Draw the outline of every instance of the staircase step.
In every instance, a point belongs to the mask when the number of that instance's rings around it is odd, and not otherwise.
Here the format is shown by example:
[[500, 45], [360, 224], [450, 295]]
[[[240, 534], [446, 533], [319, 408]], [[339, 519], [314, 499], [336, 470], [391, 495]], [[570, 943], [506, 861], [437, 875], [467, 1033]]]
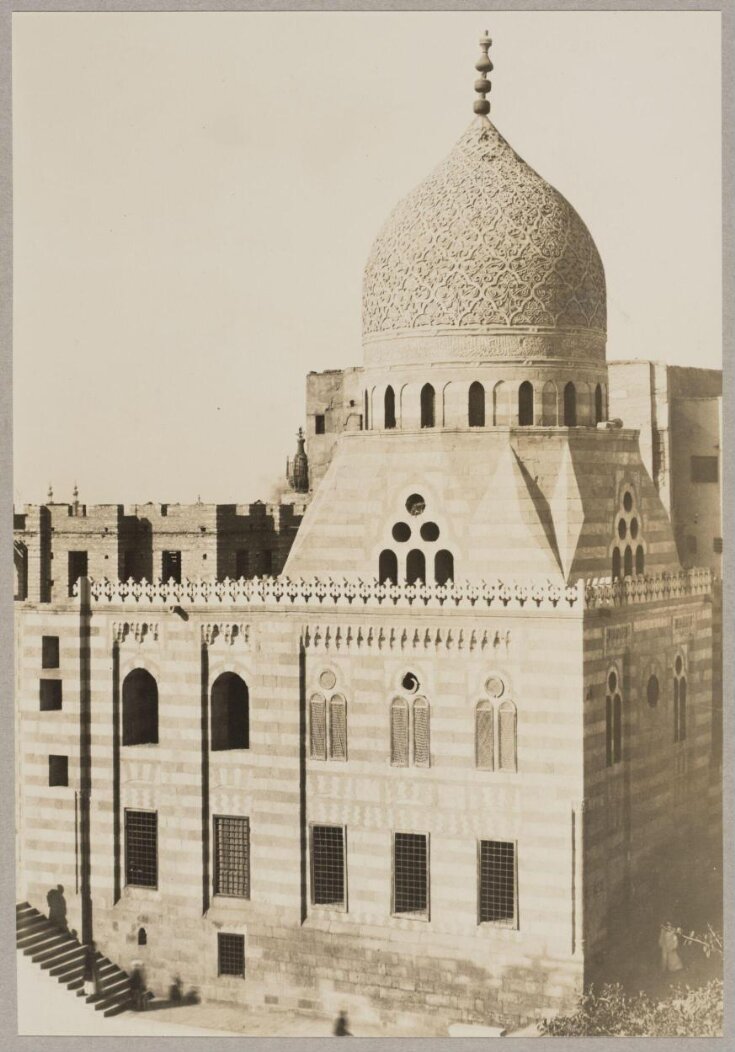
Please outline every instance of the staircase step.
[[83, 950], [80, 946], [63, 951], [63, 953], [55, 954], [37, 962], [43, 970], [48, 970], [64, 966], [69, 966], [75, 963], [83, 961]]
[[50, 927], [47, 921], [45, 925], [41, 925], [28, 931], [19, 932], [16, 936], [16, 945], [20, 951], [26, 946], [33, 946], [34, 943], [38, 943], [38, 939], [51, 938], [59, 933], [59, 929]]
[[22, 937], [36, 931], [46, 927], [50, 927], [50, 923], [47, 918], [39, 915], [34, 917], [30, 917], [26, 920], [22, 921], [16, 921], [16, 937]]
[[83, 970], [84, 963], [82, 958], [74, 958], [64, 961], [49, 969], [49, 974], [53, 976], [62, 982], [68, 977], [72, 977], [72, 973]]
[[132, 1001], [128, 990], [121, 990], [109, 995], [103, 994], [94, 1004], [95, 1010], [104, 1012], [108, 1009], [122, 1003], [128, 1004]]
[[34, 954], [49, 950], [65, 945], [67, 941], [66, 937], [57, 933], [45, 936], [31, 942], [26, 943], [17, 947], [24, 955], [33, 957]]
[[129, 998], [119, 1002], [113, 1006], [103, 1010], [104, 1017], [113, 1017], [131, 1009], [132, 1007], [132, 1002]]
[[67, 955], [74, 953], [82, 953], [82, 948], [76, 940], [70, 937], [60, 946], [50, 948], [42, 952], [39, 951], [32, 959], [42, 967], [50, 967], [55, 963], [61, 963], [63, 958]]

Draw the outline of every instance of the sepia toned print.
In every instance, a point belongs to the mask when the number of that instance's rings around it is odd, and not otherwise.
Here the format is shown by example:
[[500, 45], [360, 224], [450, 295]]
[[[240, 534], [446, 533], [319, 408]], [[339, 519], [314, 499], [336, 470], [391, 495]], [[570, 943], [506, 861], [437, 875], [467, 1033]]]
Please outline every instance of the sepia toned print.
[[709, 1036], [721, 1033], [722, 644], [721, 371], [654, 360], [608, 358], [605, 261], [575, 207], [522, 159], [491, 121], [492, 39], [484, 32], [474, 66], [474, 93], [444, 161], [390, 211], [366, 258], [362, 287], [362, 364], [308, 373], [303, 420], [276, 500], [241, 503], [85, 504], [75, 486], [72, 501], [22, 505], [14, 513], [17, 722], [17, 940], [26, 982], [52, 980], [107, 1032], [163, 1033], [163, 1024], [191, 1033], [498, 1036], [508, 1034]]

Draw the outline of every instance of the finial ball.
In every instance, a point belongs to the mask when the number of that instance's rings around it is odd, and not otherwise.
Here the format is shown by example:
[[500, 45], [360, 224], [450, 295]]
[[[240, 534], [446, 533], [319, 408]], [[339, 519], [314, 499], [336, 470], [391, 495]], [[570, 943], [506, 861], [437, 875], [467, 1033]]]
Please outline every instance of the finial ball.
[[479, 99], [474, 101], [473, 108], [474, 112], [479, 115], [486, 116], [490, 113], [490, 103], [485, 99]]

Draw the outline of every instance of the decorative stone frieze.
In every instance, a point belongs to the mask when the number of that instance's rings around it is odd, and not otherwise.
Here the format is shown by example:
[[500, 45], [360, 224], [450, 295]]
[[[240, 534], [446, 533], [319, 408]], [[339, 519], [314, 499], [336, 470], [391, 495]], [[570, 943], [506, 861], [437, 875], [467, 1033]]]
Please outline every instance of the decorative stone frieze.
[[246, 645], [250, 642], [250, 626], [237, 623], [224, 622], [220, 623], [209, 623], [201, 625], [201, 640], [205, 645], [210, 646], [219, 638], [227, 645], [231, 645], [237, 642]]
[[323, 653], [341, 651], [350, 652], [366, 650], [401, 652], [422, 650], [437, 653], [442, 651], [497, 652], [501, 649], [506, 652], [510, 649], [511, 633], [509, 629], [499, 630], [452, 628], [441, 626], [364, 626], [316, 624], [306, 626], [301, 637], [306, 650]]
[[147, 640], [158, 642], [159, 636], [159, 622], [124, 621], [122, 622], [113, 622], [113, 638], [115, 642], [119, 644], [124, 642], [129, 638], [140, 644]]

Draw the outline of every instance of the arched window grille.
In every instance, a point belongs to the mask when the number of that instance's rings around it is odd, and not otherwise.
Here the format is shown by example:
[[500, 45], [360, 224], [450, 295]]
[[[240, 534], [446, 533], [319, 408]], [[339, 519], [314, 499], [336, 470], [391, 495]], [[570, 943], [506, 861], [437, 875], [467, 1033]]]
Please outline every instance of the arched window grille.
[[644, 550], [642, 546], [638, 545], [636, 549], [635, 562], [635, 571], [638, 576], [644, 574], [645, 563]]
[[326, 760], [327, 754], [326, 698], [320, 694], [316, 694], [311, 697], [309, 705], [310, 717], [310, 756], [315, 759]]
[[347, 760], [347, 738], [346, 699], [341, 695], [335, 695], [330, 698], [329, 709], [329, 754], [331, 760]]
[[498, 713], [498, 766], [500, 771], [513, 771], [517, 770], [516, 749], [516, 710], [514, 704], [509, 701], [505, 701], [499, 706]]
[[621, 556], [619, 547], [614, 547], [612, 554], [612, 576], [613, 580], [619, 580], [621, 577]]
[[396, 584], [398, 581], [398, 567], [396, 554], [391, 550], [386, 549], [381, 552], [379, 558], [379, 580], [382, 585], [389, 582]]
[[570, 381], [565, 385], [564, 392], [564, 426], [571, 427], [577, 426], [576, 389], [574, 383]]
[[424, 698], [416, 698], [413, 704], [413, 761], [415, 766], [426, 767], [430, 766], [430, 713], [428, 701]]
[[624, 558], [624, 565], [623, 574], [625, 578], [633, 575], [633, 555], [631, 547], [629, 545], [625, 547]]
[[156, 680], [146, 669], [138, 668], [133, 670], [125, 677], [122, 687], [122, 733], [123, 745], [158, 744], [158, 693]]
[[470, 385], [468, 397], [468, 423], [470, 427], [484, 427], [486, 422], [485, 407], [485, 388], [480, 382], [476, 381]]
[[240, 676], [232, 672], [225, 672], [214, 681], [211, 691], [211, 747], [214, 752], [234, 749], [245, 749], [249, 747], [249, 694], [247, 686]]
[[421, 428], [431, 428], [435, 427], [435, 391], [432, 385], [427, 383], [422, 387], [420, 396], [421, 406]]
[[395, 698], [391, 704], [390, 725], [390, 736], [391, 764], [395, 766], [408, 766], [409, 760], [409, 713], [407, 700], [400, 698]]
[[611, 669], [608, 674], [606, 698], [606, 766], [612, 766], [622, 761], [622, 703], [621, 686], [618, 675], [617, 670]]
[[558, 422], [557, 389], [553, 381], [547, 381], [542, 390], [542, 416], [543, 424], [547, 426], [556, 426]]
[[601, 385], [598, 383], [595, 388], [595, 393], [594, 397], [595, 401], [595, 424], [602, 422], [603, 418], [603, 397]]
[[425, 583], [426, 577], [426, 569], [424, 553], [418, 549], [413, 549], [408, 553], [406, 567], [406, 579], [409, 584], [420, 583]]
[[494, 711], [492, 703], [488, 700], [483, 700], [477, 704], [475, 714], [475, 742], [476, 768], [486, 770], [494, 771]]
[[520, 426], [532, 426], [534, 422], [534, 393], [533, 386], [530, 381], [525, 381], [519, 386], [518, 399], [518, 422]]
[[386, 389], [384, 397], [384, 425], [385, 429], [395, 429], [396, 425], [395, 402], [395, 393], [393, 387], [389, 385]]
[[454, 580], [454, 562], [452, 553], [446, 550], [439, 550], [435, 556], [435, 580], [437, 584], [442, 585]]

